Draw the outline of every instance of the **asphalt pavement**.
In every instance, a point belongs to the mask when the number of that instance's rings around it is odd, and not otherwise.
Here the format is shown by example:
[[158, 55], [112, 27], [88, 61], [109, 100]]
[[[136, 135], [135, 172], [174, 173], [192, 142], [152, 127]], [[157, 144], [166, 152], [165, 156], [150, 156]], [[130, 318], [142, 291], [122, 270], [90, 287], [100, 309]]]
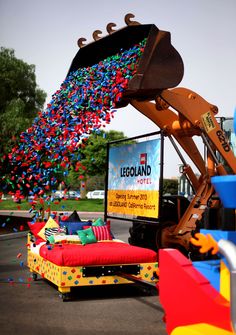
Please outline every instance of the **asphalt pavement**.
[[[138, 285], [128, 285], [85, 287], [79, 287], [72, 290], [71, 301], [63, 302], [59, 295], [56, 287], [40, 277], [37, 281], [33, 281], [26, 265], [26, 232], [18, 233], [17, 238], [13, 238], [9, 235], [4, 239], [0, 239], [0, 328], [1, 334], [14, 335], [18, 333], [28, 335], [55, 335], [66, 334], [95, 335], [105, 334], [114, 335], [127, 335], [131, 334], [140, 335], [166, 335], [165, 325], [162, 320], [164, 313], [159, 301], [158, 292], [154, 289], [146, 289]], [[116, 237], [127, 241], [129, 223], [116, 221], [112, 225], [112, 230]]]

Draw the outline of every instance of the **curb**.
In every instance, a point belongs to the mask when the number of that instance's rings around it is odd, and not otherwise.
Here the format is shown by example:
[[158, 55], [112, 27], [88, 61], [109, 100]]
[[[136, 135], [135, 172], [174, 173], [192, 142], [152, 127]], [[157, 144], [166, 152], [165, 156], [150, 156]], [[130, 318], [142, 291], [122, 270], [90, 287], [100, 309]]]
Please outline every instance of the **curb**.
[[26, 237], [29, 232], [30, 231], [24, 231], [22, 232], [12, 233], [0, 235], [0, 241], [5, 240], [13, 239], [22, 237]]

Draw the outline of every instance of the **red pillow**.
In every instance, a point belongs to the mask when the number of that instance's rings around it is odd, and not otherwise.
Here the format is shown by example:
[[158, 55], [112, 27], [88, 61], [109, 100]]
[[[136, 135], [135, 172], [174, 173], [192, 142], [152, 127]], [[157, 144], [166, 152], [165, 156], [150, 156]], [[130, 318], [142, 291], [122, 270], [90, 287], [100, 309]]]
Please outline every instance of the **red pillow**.
[[92, 227], [90, 226], [83, 226], [83, 230], [84, 230]]
[[62, 221], [66, 221], [69, 217], [69, 216], [64, 215], [60, 217], [61, 222]]
[[106, 226], [92, 226], [92, 229], [95, 236], [97, 240], [97, 241], [104, 240], [112, 240], [112, 236], [110, 232], [110, 229]]
[[37, 222], [31, 223], [33, 222], [27, 222], [31, 232], [34, 236], [36, 238], [37, 242], [43, 242], [44, 240], [39, 236], [38, 235], [38, 234], [41, 230], [46, 224], [46, 222]]

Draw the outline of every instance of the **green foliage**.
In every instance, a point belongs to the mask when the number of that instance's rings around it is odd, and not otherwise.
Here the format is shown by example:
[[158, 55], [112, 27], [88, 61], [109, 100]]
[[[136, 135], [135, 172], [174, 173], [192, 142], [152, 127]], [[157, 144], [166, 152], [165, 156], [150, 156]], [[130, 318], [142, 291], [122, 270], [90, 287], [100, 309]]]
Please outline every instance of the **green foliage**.
[[[108, 132], [102, 131], [101, 130], [100, 134], [91, 134], [83, 148], [81, 150], [81, 159], [80, 163], [87, 169], [80, 168], [76, 171], [75, 167], [71, 168], [70, 172], [66, 180], [66, 184], [73, 185], [73, 188], [82, 175], [86, 181], [90, 177], [94, 177], [92, 183], [95, 182], [96, 175], [99, 180], [97, 180], [97, 184], [104, 186], [106, 169], [107, 159], [107, 142], [125, 138], [124, 132], [121, 132], [112, 130]], [[102, 183], [101, 178], [103, 181]]]
[[105, 189], [105, 180], [104, 175], [95, 175], [97, 176], [92, 176], [87, 178], [86, 187], [87, 191], [92, 191], [96, 189], [98, 190], [102, 190]]
[[[102, 199], [81, 199], [79, 200], [61, 200], [55, 201], [50, 204], [51, 211], [57, 211], [62, 212], [69, 211], [73, 211], [75, 210], [85, 212], [103, 212], [104, 210], [104, 203]], [[13, 211], [9, 214], [11, 215], [17, 210], [25, 210], [29, 211], [31, 207], [31, 206], [30, 202], [26, 200], [22, 200], [21, 204], [14, 203], [10, 198], [9, 200], [5, 200], [1, 202], [0, 203], [0, 210], [9, 210]], [[37, 211], [41, 206], [39, 202], [39, 200], [36, 206]], [[44, 208], [47, 209], [47, 206]]]
[[89, 138], [85, 147], [82, 151], [82, 158], [81, 162], [86, 168], [86, 173], [88, 176], [105, 175], [106, 170], [107, 158], [107, 142], [113, 141], [125, 138], [124, 133], [112, 130], [108, 132], [101, 131], [101, 134], [92, 134]]
[[176, 179], [164, 179], [163, 182], [163, 195], [165, 194], [169, 194], [174, 195], [178, 194], [178, 180]]
[[80, 181], [78, 172], [75, 170], [74, 166], [71, 166], [68, 174], [64, 179], [64, 183], [66, 188], [70, 187], [71, 189], [75, 190], [80, 189]]
[[36, 83], [35, 69], [35, 65], [30, 65], [15, 57], [14, 50], [1, 47], [0, 52], [0, 83], [1, 81], [0, 90], [0, 125], [1, 123], [0, 132], [1, 139], [0, 146], [0, 155], [8, 152], [14, 142], [22, 131], [26, 130], [30, 126], [38, 111], [42, 109], [46, 98], [46, 93], [40, 89], [38, 87]]

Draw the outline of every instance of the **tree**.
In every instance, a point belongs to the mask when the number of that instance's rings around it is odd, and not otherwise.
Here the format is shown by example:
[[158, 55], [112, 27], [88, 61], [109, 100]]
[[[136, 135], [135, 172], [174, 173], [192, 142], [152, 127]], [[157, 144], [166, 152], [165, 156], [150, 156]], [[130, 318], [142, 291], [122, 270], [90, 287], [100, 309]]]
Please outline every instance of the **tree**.
[[0, 52], [0, 83], [1, 81], [0, 90], [0, 134], [1, 138], [0, 145], [0, 157], [9, 151], [14, 141], [16, 141], [21, 132], [25, 130], [30, 126], [38, 111], [42, 109], [46, 98], [46, 94], [43, 90], [39, 89], [36, 83], [35, 69], [35, 65], [30, 65], [15, 57], [14, 50], [1, 47]]
[[90, 176], [94, 176], [104, 174], [106, 170], [107, 146], [107, 142], [113, 141], [126, 138], [123, 132], [120, 132], [112, 130], [108, 132], [101, 131], [101, 134], [92, 134], [88, 139], [85, 147], [81, 150], [82, 156], [81, 162], [86, 168], [86, 174]]
[[174, 195], [178, 194], [178, 180], [176, 179], [163, 179], [163, 194], [169, 194]]
[[96, 185], [104, 188], [107, 162], [107, 142], [113, 141], [126, 138], [123, 132], [119, 132], [114, 130], [108, 132], [102, 131], [98, 134], [91, 134], [87, 140], [84, 140], [84, 145], [81, 150], [81, 158], [80, 162], [72, 167], [68, 176], [66, 179], [66, 184], [72, 186], [76, 187], [83, 181], [88, 181], [88, 185], [91, 185], [92, 189]]

